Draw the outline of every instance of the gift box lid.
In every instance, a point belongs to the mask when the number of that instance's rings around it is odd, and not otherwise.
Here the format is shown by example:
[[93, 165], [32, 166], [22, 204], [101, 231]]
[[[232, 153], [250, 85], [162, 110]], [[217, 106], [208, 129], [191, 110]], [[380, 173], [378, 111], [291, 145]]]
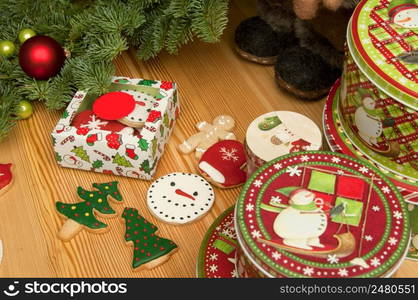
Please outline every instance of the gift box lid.
[[356, 63], [365, 75], [382, 90], [393, 98], [415, 110], [418, 109], [418, 7], [415, 0], [363, 0], [357, 7], [354, 12], [347, 31], [347, 40], [350, 51]]
[[245, 185], [237, 203], [237, 231], [245, 244], [241, 246], [249, 250], [252, 256], [276, 272], [288, 277], [384, 277], [402, 258], [408, 244], [410, 227], [407, 209], [401, 195], [392, 182], [373, 166], [351, 157], [341, 154], [319, 151], [293, 153], [277, 158], [260, 168]]

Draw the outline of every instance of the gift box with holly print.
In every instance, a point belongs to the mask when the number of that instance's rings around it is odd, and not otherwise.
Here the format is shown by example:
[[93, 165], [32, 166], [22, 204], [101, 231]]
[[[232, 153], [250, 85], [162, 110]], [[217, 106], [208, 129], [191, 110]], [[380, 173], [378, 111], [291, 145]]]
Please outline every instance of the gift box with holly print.
[[179, 102], [175, 83], [164, 81], [133, 79], [122, 77], [114, 77], [112, 80], [111, 91], [119, 91], [127, 93], [133, 96], [135, 100], [141, 99], [147, 103], [149, 113], [143, 127], [139, 130], [115, 130], [106, 120], [102, 120], [92, 115], [86, 124], [78, 127], [74, 126], [73, 119], [81, 113], [88, 113], [97, 97], [83, 91], [78, 91], [73, 98], [52, 133], [52, 141], [55, 153], [55, 159], [59, 165], [66, 167], [149, 180], [154, 176], [158, 162], [164, 151], [165, 145], [168, 141], [179, 113]]

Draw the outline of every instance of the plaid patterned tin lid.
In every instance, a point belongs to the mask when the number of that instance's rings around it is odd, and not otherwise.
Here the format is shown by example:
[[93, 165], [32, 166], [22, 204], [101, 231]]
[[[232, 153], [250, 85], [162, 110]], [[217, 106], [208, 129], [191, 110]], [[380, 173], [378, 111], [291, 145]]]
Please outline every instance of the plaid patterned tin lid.
[[372, 82], [396, 100], [415, 110], [418, 108], [418, 7], [414, 1], [408, 5], [404, 5], [399, 9], [394, 9], [390, 3], [397, 0], [363, 0], [354, 11], [347, 33], [347, 40], [350, 51], [356, 63], [359, 67]]
[[342, 154], [320, 151], [300, 152], [283, 156], [271, 161], [259, 169], [245, 185], [237, 203], [236, 216], [237, 231], [243, 239], [244, 245], [255, 259], [268, 266], [273, 271], [288, 277], [383, 277], [402, 259], [409, 241], [410, 224], [407, 209], [401, 195], [392, 183], [378, 170], [365, 162]]

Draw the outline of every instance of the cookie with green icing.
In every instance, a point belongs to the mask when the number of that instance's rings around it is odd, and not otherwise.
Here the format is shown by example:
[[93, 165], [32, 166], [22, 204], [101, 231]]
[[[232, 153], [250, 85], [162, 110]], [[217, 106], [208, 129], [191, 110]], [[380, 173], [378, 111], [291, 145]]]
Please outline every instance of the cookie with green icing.
[[99, 233], [107, 230], [107, 225], [96, 218], [97, 214], [103, 217], [111, 217], [117, 215], [109, 203], [109, 198], [115, 202], [120, 202], [123, 200], [117, 186], [118, 182], [113, 180], [113, 182], [98, 184], [94, 182], [93, 187], [97, 190], [91, 191], [86, 190], [81, 187], [78, 187], [77, 192], [78, 196], [84, 201], [77, 203], [67, 203], [57, 202], [56, 207], [57, 211], [67, 218], [68, 218], [58, 233], [59, 238], [65, 241], [72, 239], [78, 232], [84, 228], [94, 232]]
[[139, 214], [137, 209], [133, 208], [125, 208], [122, 217], [125, 221], [126, 230], [125, 235], [125, 239], [128, 244], [134, 246], [133, 255], [132, 268], [136, 271], [144, 269], [152, 269], [166, 262], [172, 254], [174, 254], [177, 249], [177, 245], [170, 240], [160, 237], [154, 233], [159, 229]]

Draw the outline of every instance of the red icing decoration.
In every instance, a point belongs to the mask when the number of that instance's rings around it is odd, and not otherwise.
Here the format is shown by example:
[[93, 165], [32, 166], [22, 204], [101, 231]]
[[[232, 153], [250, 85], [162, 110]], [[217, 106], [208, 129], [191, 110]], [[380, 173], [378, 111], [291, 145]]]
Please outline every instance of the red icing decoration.
[[93, 106], [93, 110], [96, 115], [103, 119], [108, 120], [117, 120], [123, 118], [129, 114], [134, 110], [135, 106], [135, 101], [132, 95], [122, 92], [110, 92], [100, 97], [94, 102]]
[[13, 175], [11, 171], [12, 164], [11, 163], [7, 164], [0, 164], [0, 193], [2, 189], [7, 187], [12, 181], [13, 177]]
[[[217, 143], [210, 147], [203, 155], [199, 163], [199, 170], [214, 181], [215, 184], [219, 184], [225, 187], [233, 187], [245, 183], [246, 179], [246, 173], [243, 169], [246, 163], [246, 159], [243, 144], [234, 140], [225, 140]], [[218, 175], [224, 176], [224, 182], [219, 182], [211, 178], [210, 171], [208, 169], [208, 165], [212, 167]]]

